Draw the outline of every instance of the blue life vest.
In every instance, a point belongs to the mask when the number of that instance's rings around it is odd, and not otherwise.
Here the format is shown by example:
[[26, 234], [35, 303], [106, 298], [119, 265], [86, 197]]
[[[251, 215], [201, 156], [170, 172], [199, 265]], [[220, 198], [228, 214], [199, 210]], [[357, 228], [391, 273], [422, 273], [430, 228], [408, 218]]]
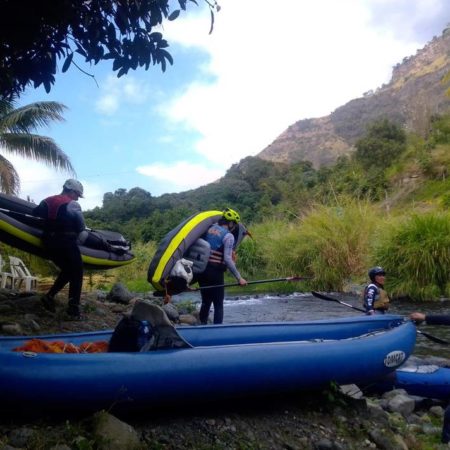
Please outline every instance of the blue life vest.
[[208, 230], [204, 237], [205, 240], [209, 243], [211, 247], [211, 251], [208, 262], [212, 264], [223, 264], [223, 239], [228, 232], [229, 234], [229, 230], [217, 224], [213, 224]]

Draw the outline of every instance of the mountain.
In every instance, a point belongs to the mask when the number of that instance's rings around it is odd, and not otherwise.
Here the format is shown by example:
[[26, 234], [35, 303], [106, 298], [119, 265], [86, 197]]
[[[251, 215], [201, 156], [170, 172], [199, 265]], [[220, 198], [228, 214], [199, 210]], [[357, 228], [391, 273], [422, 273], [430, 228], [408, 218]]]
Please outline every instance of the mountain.
[[436, 37], [413, 56], [407, 57], [393, 68], [391, 81], [376, 90], [365, 93], [363, 97], [352, 100], [325, 117], [301, 120], [293, 124], [256, 156], [269, 161], [291, 163], [302, 161], [311, 161], [316, 168], [334, 163], [338, 157], [352, 152], [354, 142], [365, 133], [367, 124], [381, 118], [386, 118], [424, 136], [429, 129], [431, 116], [450, 110], [450, 98], [445, 96], [446, 87], [441, 81], [444, 75], [450, 71], [450, 28], [447, 28], [440, 37]]

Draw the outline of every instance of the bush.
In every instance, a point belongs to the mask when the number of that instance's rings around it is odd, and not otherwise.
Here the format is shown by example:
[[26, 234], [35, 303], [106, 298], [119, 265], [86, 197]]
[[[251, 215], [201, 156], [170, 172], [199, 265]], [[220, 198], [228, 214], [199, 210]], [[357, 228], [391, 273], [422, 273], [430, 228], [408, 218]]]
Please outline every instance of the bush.
[[277, 273], [312, 276], [314, 278], [310, 285], [317, 289], [330, 290], [343, 290], [346, 283], [351, 277], [360, 277], [366, 270], [368, 261], [370, 257], [370, 241], [373, 237], [379, 220], [375, 210], [369, 203], [344, 200], [341, 206], [335, 207], [318, 206], [308, 215], [294, 224], [280, 224], [276, 227], [272, 227], [272, 233], [262, 242], [265, 246], [264, 256], [267, 260], [267, 267], [273, 267]]
[[415, 215], [395, 227], [384, 237], [376, 251], [377, 258], [386, 269], [388, 274], [386, 287], [391, 294], [397, 296], [407, 296], [419, 300], [433, 300], [441, 296], [450, 297], [450, 213], [429, 213], [425, 215]]

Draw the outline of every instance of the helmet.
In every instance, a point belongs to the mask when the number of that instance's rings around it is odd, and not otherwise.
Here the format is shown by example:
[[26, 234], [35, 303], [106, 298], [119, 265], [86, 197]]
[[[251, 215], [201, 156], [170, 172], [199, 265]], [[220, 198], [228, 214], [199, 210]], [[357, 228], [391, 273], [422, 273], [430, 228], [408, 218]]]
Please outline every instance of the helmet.
[[375, 276], [378, 275], [384, 275], [386, 274], [385, 270], [381, 267], [380, 266], [376, 266], [376, 267], [371, 268], [368, 273], [368, 275], [371, 281], [374, 282], [375, 280]]
[[72, 179], [67, 179], [63, 186], [63, 189], [75, 191], [80, 197], [83, 197], [83, 190], [84, 192], [83, 186], [78, 180]]
[[240, 221], [240, 217], [238, 213], [232, 209], [230, 208], [226, 208], [223, 212], [223, 218], [228, 221], [233, 221], [231, 222], [239, 223]]

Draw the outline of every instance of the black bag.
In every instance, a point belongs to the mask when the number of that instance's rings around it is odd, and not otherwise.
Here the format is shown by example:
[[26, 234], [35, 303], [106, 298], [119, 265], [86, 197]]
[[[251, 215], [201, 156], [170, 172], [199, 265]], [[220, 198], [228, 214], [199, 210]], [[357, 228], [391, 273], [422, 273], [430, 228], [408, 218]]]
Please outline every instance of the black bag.
[[128, 316], [124, 316], [117, 325], [110, 339], [108, 351], [111, 352], [139, 352], [143, 346], [149, 341], [152, 335], [150, 324], [146, 321], [137, 320]]

